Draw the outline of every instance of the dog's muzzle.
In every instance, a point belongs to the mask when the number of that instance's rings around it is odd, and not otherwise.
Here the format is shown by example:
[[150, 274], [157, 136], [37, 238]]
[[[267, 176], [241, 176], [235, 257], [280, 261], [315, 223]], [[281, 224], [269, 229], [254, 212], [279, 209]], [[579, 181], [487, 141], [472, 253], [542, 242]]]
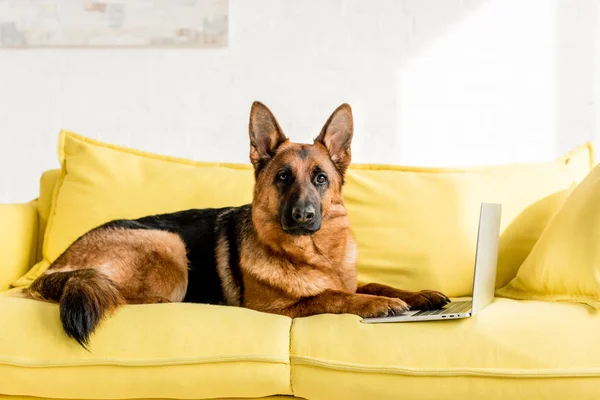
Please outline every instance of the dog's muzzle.
[[321, 217], [320, 213], [312, 203], [307, 201], [298, 201], [291, 208], [285, 217], [283, 218], [282, 225], [284, 232], [294, 235], [309, 235], [318, 231], [321, 226]]

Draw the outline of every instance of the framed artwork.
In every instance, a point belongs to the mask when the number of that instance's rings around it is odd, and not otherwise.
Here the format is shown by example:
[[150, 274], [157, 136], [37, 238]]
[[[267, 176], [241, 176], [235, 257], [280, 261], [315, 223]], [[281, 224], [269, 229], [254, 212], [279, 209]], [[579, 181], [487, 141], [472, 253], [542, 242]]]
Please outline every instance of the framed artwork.
[[41, 47], [179, 47], [206, 48], [225, 47], [228, 43], [228, 0], [0, 0], [0, 47], [20, 48]]

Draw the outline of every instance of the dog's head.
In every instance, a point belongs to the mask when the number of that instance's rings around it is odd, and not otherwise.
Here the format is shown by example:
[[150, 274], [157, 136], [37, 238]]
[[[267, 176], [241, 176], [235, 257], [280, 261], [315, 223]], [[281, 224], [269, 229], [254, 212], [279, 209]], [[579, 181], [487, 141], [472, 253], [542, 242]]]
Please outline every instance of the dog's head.
[[284, 134], [272, 112], [263, 104], [255, 102], [252, 107], [249, 126], [250, 142], [250, 159], [254, 167], [256, 180], [253, 208], [260, 208], [263, 223], [277, 223], [283, 232], [290, 235], [310, 235], [320, 230], [333, 204], [342, 204], [341, 192], [345, 174], [351, 160], [351, 141], [353, 133], [353, 121], [351, 107], [347, 104], [343, 104], [336, 109], [326, 122], [313, 144], [302, 144], [290, 142]]

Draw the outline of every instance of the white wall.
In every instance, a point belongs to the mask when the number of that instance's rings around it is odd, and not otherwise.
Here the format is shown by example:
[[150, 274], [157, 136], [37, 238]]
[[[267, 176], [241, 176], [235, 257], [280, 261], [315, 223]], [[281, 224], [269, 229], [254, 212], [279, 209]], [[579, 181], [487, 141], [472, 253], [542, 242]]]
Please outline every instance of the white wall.
[[597, 135], [600, 109], [596, 102], [600, 92], [596, 70], [600, 70], [599, 4], [598, 0], [379, 0], [375, 1], [353, 0], [230, 0], [230, 46], [220, 50], [86, 50], [0, 50], [0, 202], [26, 201], [36, 196], [40, 172], [56, 166], [57, 133], [62, 127], [109, 142], [154, 152], [202, 160], [247, 161], [247, 120], [251, 102], [257, 98], [273, 109], [288, 136], [305, 143], [315, 136], [331, 111], [341, 102], [349, 102], [355, 111], [356, 127], [353, 155], [356, 162], [432, 165], [462, 165], [547, 160]]

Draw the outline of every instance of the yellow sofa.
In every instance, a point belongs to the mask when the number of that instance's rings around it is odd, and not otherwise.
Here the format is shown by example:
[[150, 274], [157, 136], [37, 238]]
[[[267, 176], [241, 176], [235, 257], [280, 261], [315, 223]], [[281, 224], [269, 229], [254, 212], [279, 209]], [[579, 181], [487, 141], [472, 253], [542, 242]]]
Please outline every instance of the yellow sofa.
[[[133, 211], [123, 211], [124, 216], [147, 212], [135, 196], [145, 190], [142, 184], [124, 200], [118, 196], [137, 182], [148, 182], [147, 174], [139, 171], [160, 170], [165, 184], [208, 166], [210, 176], [223, 174], [238, 184], [194, 188], [201, 193], [220, 188], [228, 194], [212, 200], [218, 204], [248, 200], [235, 190], [251, 188], [251, 171], [245, 166], [196, 164], [108, 145], [63, 132], [59, 151], [62, 170], [47, 171], [42, 177], [39, 198], [27, 204], [0, 205], [0, 400], [42, 398], [71, 399], [211, 399], [242, 398], [369, 399], [600, 399], [600, 314], [580, 304], [498, 299], [475, 318], [454, 321], [380, 325], [362, 324], [356, 315], [320, 315], [296, 320], [240, 308], [194, 304], [127, 305], [101, 324], [87, 352], [65, 336], [61, 328], [56, 305], [17, 297], [20, 287], [26, 286], [70, 240], [97, 220], [83, 221], [91, 209], [101, 219], [111, 218], [122, 202], [129, 200]], [[498, 288], [512, 279], [546, 225], [572, 189], [589, 171], [593, 163], [589, 144], [549, 163], [464, 169], [421, 169], [385, 166], [355, 166], [350, 170], [345, 194], [351, 220], [362, 254], [358, 267], [360, 278], [415, 288], [442, 288], [454, 296], [467, 295], [472, 270], [479, 201], [501, 201], [506, 211], [503, 219]], [[222, 168], [243, 171], [239, 176]], [[397, 227], [414, 228], [407, 233]], [[430, 225], [442, 220], [445, 226]], [[172, 192], [164, 194], [167, 204]]]

